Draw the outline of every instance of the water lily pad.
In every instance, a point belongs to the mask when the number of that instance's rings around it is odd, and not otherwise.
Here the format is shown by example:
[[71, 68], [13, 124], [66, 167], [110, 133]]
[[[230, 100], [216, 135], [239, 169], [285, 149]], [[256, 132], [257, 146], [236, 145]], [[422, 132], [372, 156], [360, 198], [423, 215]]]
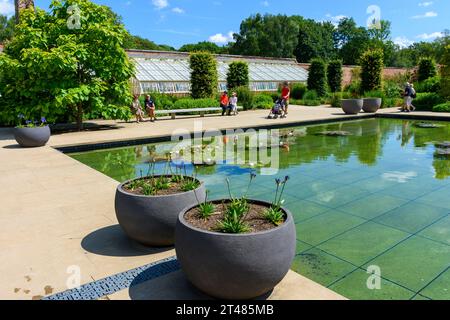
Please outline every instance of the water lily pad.
[[444, 142], [440, 142], [436, 143], [435, 147], [436, 146], [438, 148], [442, 149], [446, 149], [450, 148], [450, 141], [446, 141]]
[[318, 134], [319, 135], [334, 137], [339, 137], [348, 136], [352, 135], [352, 133], [345, 131], [325, 131]]
[[417, 126], [415, 127], [429, 129], [436, 128], [440, 128], [443, 126], [441, 125], [440, 125], [432, 123], [421, 122], [414, 125]]

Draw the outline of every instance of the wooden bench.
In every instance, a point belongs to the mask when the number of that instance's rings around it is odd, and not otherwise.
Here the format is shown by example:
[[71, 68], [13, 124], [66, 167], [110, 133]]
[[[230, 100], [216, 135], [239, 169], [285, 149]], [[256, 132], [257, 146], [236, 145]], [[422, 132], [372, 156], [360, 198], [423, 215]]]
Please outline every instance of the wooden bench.
[[[184, 109], [164, 110], [156, 110], [155, 113], [157, 115], [161, 115], [170, 114], [172, 119], [176, 119], [176, 115], [178, 114], [193, 113], [199, 113], [201, 117], [204, 117], [207, 112], [222, 112], [222, 108], [218, 107], [212, 107], [210, 108], [200, 108]], [[238, 110], [243, 110], [243, 107], [239, 106], [238, 105]]]

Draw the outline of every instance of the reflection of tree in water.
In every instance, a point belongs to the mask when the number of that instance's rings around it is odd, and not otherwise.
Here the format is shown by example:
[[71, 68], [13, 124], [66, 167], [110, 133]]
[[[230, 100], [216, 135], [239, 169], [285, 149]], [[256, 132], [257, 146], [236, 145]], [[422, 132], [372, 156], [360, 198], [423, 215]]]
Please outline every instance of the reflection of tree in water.
[[126, 181], [126, 180], [134, 178], [136, 174], [135, 170], [135, 166], [137, 163], [137, 154], [135, 149], [123, 149], [121, 150], [116, 150], [105, 153], [102, 154], [103, 160], [98, 161], [101, 165], [100, 171], [109, 176], [120, 182]]
[[440, 180], [444, 180], [450, 177], [450, 160], [441, 158], [435, 157], [435, 159], [433, 162], [433, 166], [435, 170], [435, 178]]

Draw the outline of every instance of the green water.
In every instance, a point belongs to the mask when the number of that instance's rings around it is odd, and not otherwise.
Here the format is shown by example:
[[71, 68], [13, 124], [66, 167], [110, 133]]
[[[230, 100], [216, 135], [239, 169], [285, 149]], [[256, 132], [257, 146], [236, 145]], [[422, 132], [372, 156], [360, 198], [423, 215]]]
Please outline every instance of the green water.
[[[436, 142], [450, 141], [450, 123], [439, 123], [439, 128], [425, 129], [416, 127], [417, 122], [385, 119], [371, 119], [360, 121], [294, 128], [295, 135], [284, 140], [290, 149], [279, 149], [279, 171], [276, 176], [258, 176], [250, 192], [250, 197], [271, 200], [274, 196], [274, 178], [289, 175], [291, 179], [284, 196], [285, 206], [291, 210], [295, 218], [297, 230], [297, 255], [291, 269], [351, 299], [450, 299], [450, 156], [437, 155]], [[172, 150], [174, 143], [157, 144], [76, 154], [70, 156], [120, 182], [147, 173], [150, 159], [164, 158], [166, 153]], [[203, 167], [198, 170], [198, 177], [205, 181], [213, 198], [227, 197], [226, 180], [227, 176], [231, 181], [234, 195], [240, 195], [245, 191], [250, 171], [259, 173], [263, 166], [248, 163], [244, 165], [222, 164], [210, 167]], [[372, 265], [381, 269], [381, 289], [369, 290], [366, 283], [370, 275], [366, 272]], [[317, 136], [321, 131], [348, 131], [351, 136], [339, 137]], [[158, 164], [156, 172], [164, 172], [164, 162]]]

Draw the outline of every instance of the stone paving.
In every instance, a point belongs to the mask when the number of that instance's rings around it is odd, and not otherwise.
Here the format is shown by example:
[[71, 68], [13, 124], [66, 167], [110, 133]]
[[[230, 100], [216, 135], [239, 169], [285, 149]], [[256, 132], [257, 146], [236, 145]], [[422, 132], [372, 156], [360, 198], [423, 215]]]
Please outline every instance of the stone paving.
[[[61, 134], [52, 136], [48, 146], [34, 149], [22, 149], [17, 146], [9, 129], [0, 128], [0, 184], [2, 186], [0, 216], [0, 299], [41, 299], [66, 291], [79, 273], [82, 285], [92, 284], [93, 287], [105, 278], [123, 275], [130, 271], [175, 256], [174, 249], [153, 249], [144, 247], [127, 239], [117, 224], [114, 209], [114, 196], [118, 182], [82, 164], [58, 151], [54, 147], [138, 139], [171, 135], [173, 130], [183, 128], [189, 131], [198, 130], [194, 124], [202, 124], [203, 130], [214, 128], [220, 129], [265, 126], [270, 125], [277, 121], [284, 124], [356, 117], [342, 114], [339, 109], [323, 108], [291, 107], [290, 118], [270, 121], [265, 118], [267, 111], [245, 112], [236, 117], [181, 118], [177, 120], [161, 120], [156, 123], [144, 123], [140, 124], [102, 121], [96, 123], [118, 126], [115, 130]], [[175, 269], [169, 273], [127, 288], [118, 287], [101, 298], [110, 299], [193, 299], [202, 298], [187, 282], [181, 272]], [[274, 290], [269, 299], [344, 299], [343, 297], [291, 271], [283, 282]], [[395, 109], [386, 109], [383, 113], [396, 113]]]

